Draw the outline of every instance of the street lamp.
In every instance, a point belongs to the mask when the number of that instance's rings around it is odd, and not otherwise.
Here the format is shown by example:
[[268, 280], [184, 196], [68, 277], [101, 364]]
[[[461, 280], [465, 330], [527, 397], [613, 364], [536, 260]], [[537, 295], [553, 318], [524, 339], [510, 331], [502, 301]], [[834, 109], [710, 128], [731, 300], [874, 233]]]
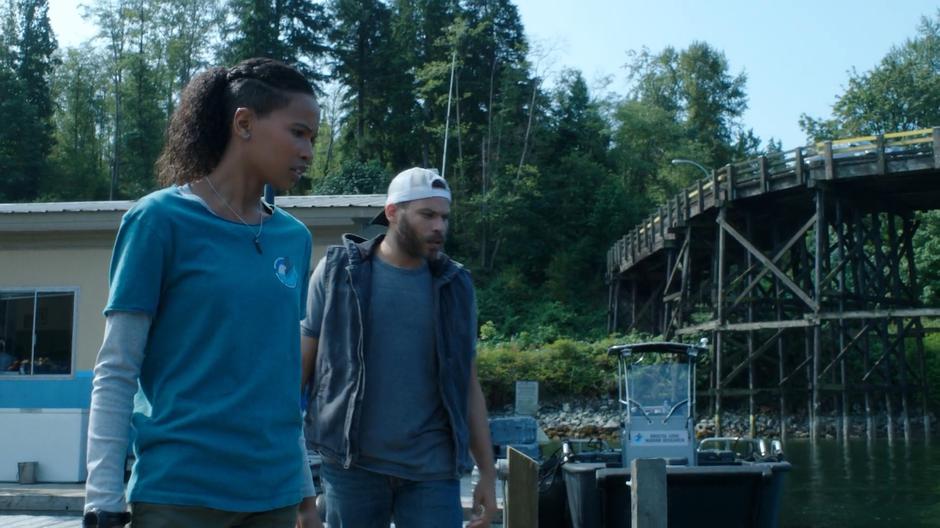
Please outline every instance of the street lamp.
[[672, 159], [670, 164], [676, 165], [683, 164], [687, 164], [695, 166], [699, 169], [705, 174], [706, 178], [710, 178], [713, 172], [699, 163], [695, 161], [686, 159]]

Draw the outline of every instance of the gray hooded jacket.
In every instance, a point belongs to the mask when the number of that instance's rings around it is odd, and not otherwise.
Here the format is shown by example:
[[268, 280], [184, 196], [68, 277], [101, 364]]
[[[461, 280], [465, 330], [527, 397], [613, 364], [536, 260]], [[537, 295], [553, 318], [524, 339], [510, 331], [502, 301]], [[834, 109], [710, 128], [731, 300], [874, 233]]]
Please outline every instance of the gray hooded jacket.
[[[329, 247], [325, 256], [324, 281], [325, 303], [319, 337], [314, 382], [308, 398], [308, 411], [305, 428], [308, 443], [322, 454], [348, 467], [355, 463], [358, 455], [357, 440], [361, 434], [382, 434], [376, 431], [361, 432], [358, 427], [365, 374], [364, 357], [368, 308], [374, 251], [384, 235], [368, 240], [349, 234], [343, 236], [343, 245]], [[462, 265], [442, 254], [439, 259], [428, 262], [432, 277], [435, 348], [438, 359], [438, 384], [453, 436], [456, 476], [467, 473], [473, 466], [469, 451], [468, 404], [469, 380], [474, 359], [477, 324], [475, 296], [470, 274]]]

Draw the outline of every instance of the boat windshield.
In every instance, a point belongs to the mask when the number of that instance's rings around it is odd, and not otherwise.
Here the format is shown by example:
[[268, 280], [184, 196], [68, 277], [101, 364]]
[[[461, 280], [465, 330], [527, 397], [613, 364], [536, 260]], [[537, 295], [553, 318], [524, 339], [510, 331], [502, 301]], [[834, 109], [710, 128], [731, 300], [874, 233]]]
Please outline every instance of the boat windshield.
[[[685, 362], [668, 361], [654, 363], [650, 361], [652, 357], [644, 357], [632, 364], [628, 372], [628, 396], [630, 400], [631, 412], [648, 416], [659, 415], [668, 415], [679, 411], [683, 414], [688, 410], [682, 405], [687, 405], [689, 397], [689, 364]], [[654, 359], [665, 359], [661, 356]]]

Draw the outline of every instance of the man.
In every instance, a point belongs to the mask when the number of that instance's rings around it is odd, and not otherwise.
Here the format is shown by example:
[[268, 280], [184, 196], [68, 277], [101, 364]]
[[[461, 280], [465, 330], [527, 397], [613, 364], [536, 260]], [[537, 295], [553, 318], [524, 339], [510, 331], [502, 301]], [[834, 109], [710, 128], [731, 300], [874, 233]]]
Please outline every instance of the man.
[[475, 368], [476, 308], [474, 291], [469, 272], [442, 252], [448, 226], [451, 196], [447, 182], [434, 171], [415, 167], [398, 174], [389, 185], [385, 208], [373, 222], [389, 226], [386, 234], [370, 240], [345, 234], [342, 245], [330, 247], [310, 278], [307, 318], [302, 323], [303, 380], [313, 379], [306, 430], [309, 443], [323, 455], [321, 473], [326, 493], [329, 528], [387, 527], [392, 518], [399, 528], [462, 526], [459, 477], [472, 469], [468, 448], [480, 469], [480, 479], [473, 496], [474, 514], [469, 527], [489, 527], [495, 512], [495, 474], [486, 407]]

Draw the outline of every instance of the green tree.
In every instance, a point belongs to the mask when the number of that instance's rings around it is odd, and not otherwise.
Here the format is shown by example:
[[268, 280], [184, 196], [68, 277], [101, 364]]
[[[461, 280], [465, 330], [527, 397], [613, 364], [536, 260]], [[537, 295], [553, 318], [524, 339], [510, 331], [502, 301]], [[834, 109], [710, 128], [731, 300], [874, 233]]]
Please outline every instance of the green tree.
[[628, 66], [631, 79], [634, 83], [631, 96], [639, 101], [662, 109], [682, 126], [688, 139], [700, 145], [709, 156], [701, 162], [707, 165], [718, 166], [731, 162], [734, 155], [748, 152], [748, 144], [735, 149], [741, 138], [750, 142], [749, 134], [743, 130], [740, 119], [747, 107], [746, 74], [731, 75], [725, 54], [703, 42], [694, 42], [680, 52], [669, 46], [656, 55], [645, 49], [634, 53], [632, 62]]
[[162, 98], [159, 80], [161, 76], [163, 51], [159, 35], [160, 29], [156, 23], [157, 5], [147, 0], [133, 0], [128, 9], [127, 44], [128, 51], [124, 59], [126, 70], [125, 82], [120, 88], [124, 120], [122, 132], [118, 139], [125, 154], [122, 169], [123, 178], [119, 183], [120, 195], [135, 198], [143, 195], [157, 188], [153, 168], [163, 144], [163, 132], [167, 118], [166, 109], [161, 108]]
[[163, 103], [168, 115], [172, 113], [175, 95], [179, 93], [197, 71], [209, 65], [211, 56], [211, 44], [219, 39], [219, 28], [222, 22], [223, 12], [218, 0], [162, 0], [158, 4], [156, 22], [159, 29], [161, 55], [164, 63], [165, 72], [163, 76]]
[[[457, 131], [457, 163], [452, 165], [456, 171], [456, 195], [465, 198], [459, 221], [454, 227], [452, 250], [481, 268], [492, 269], [502, 248], [499, 235], [494, 232], [500, 212], [496, 210], [503, 197], [490, 197], [495, 189], [511, 189], [516, 183], [511, 181], [499, 182], [500, 179], [520, 179], [519, 161], [521, 157], [530, 106], [532, 84], [526, 59], [528, 46], [516, 6], [506, 0], [469, 0], [464, 3], [454, 35], [459, 62], [455, 74], [455, 104]], [[448, 67], [437, 70], [446, 96]]]
[[[435, 75], [434, 90], [425, 91], [420, 79], [426, 65], [433, 64], [438, 68], [446, 62], [447, 77], [450, 70], [452, 46], [447, 37], [448, 28], [454, 21], [456, 5], [448, 0], [397, 0], [392, 2], [390, 25], [390, 44], [395, 51], [390, 57], [392, 69], [396, 76], [389, 84], [385, 96], [388, 103], [388, 111], [383, 129], [385, 149], [384, 157], [390, 166], [398, 168], [417, 165], [424, 166], [438, 166], [442, 135], [435, 132], [436, 125], [443, 124], [446, 113], [446, 93], [449, 85], [440, 82], [441, 76]], [[445, 102], [439, 100], [442, 94]]]
[[52, 85], [58, 110], [55, 117], [56, 129], [56, 142], [51, 157], [53, 177], [43, 180], [40, 192], [42, 200], [72, 201], [77, 200], [101, 200], [107, 198], [109, 184], [106, 162], [103, 156], [108, 138], [101, 133], [108, 118], [106, 107], [107, 79], [100, 54], [87, 44], [80, 48], [65, 50], [61, 66], [56, 70]]
[[[610, 154], [617, 174], [623, 187], [628, 190], [642, 210], [671, 195], [683, 182], [675, 182], [659, 173], [668, 173], [668, 162], [675, 157], [700, 157], [695, 155], [685, 156], [672, 155], [686, 142], [683, 128], [666, 109], [629, 98], [617, 105], [613, 115], [614, 124], [613, 139], [614, 146]], [[702, 176], [695, 172], [695, 178]], [[687, 171], [680, 173], [688, 175]]]
[[50, 151], [53, 143], [53, 126], [51, 121], [54, 109], [50, 86], [51, 75], [57, 61], [54, 55], [57, 46], [57, 42], [50, 25], [48, 14], [48, 0], [18, 0], [21, 23], [19, 27], [21, 36], [18, 43], [18, 56], [17, 73], [26, 90], [27, 101], [33, 108], [40, 129], [37, 138], [40, 142], [38, 146], [42, 158], [46, 157]]
[[229, 0], [227, 6], [232, 24], [224, 32], [227, 37], [220, 55], [223, 63], [232, 64], [251, 57], [268, 57], [297, 66], [310, 80], [318, 83], [326, 79], [320, 70], [328, 49], [325, 39], [330, 25], [323, 5], [309, 0]]
[[53, 131], [51, 121], [53, 106], [48, 82], [54, 65], [55, 38], [51, 30], [47, 14], [48, 8], [46, 0], [10, 0], [0, 7], [3, 35], [0, 39], [0, 103], [4, 115], [15, 120], [17, 126], [6, 126], [0, 133], [0, 168], [4, 173], [0, 186], [0, 199], [8, 201], [28, 201], [36, 198], [40, 182], [49, 176], [47, 157], [53, 145]]
[[838, 97], [833, 109], [833, 117], [828, 119], [816, 118], [803, 114], [799, 123], [810, 140], [814, 140], [849, 135], [871, 135], [940, 125], [940, 9], [932, 18], [922, 17], [915, 37], [898, 46], [893, 47], [872, 70], [862, 73], [855, 71], [851, 73], [847, 90]]
[[313, 185], [313, 193], [328, 195], [351, 194], [384, 194], [390, 181], [390, 177], [379, 163], [374, 160], [366, 163], [353, 160], [343, 164], [339, 171], [316, 179]]
[[383, 164], [386, 160], [383, 151], [381, 127], [387, 119], [388, 106], [383, 96], [388, 90], [397, 91], [396, 83], [407, 82], [407, 75], [392, 70], [394, 51], [390, 44], [390, 9], [381, 0], [333, 0], [330, 4], [330, 11], [334, 24], [330, 37], [333, 44], [333, 76], [346, 87], [343, 108], [348, 120], [343, 130], [343, 145], [348, 157], [363, 162], [374, 158]]
[[23, 127], [5, 126], [0, 128], [0, 169], [3, 173], [0, 183], [0, 201], [5, 202], [30, 201], [36, 197], [38, 186], [36, 175], [36, 163], [42, 159], [39, 144], [36, 140], [35, 128], [28, 125], [37, 119], [34, 109], [28, 102], [25, 86], [10, 68], [0, 65], [0, 115], [15, 116], [17, 121], [24, 123]]
[[109, 85], [109, 110], [110, 118], [105, 126], [110, 138], [110, 144], [105, 151], [108, 159], [110, 180], [109, 191], [109, 199], [116, 199], [120, 198], [119, 184], [123, 178], [123, 162], [125, 154], [123, 150], [123, 92], [124, 78], [127, 67], [127, 36], [132, 7], [131, 0], [98, 0], [93, 4], [86, 6], [84, 16], [96, 23], [99, 29], [95, 39], [104, 42], [104, 64], [107, 72]]

